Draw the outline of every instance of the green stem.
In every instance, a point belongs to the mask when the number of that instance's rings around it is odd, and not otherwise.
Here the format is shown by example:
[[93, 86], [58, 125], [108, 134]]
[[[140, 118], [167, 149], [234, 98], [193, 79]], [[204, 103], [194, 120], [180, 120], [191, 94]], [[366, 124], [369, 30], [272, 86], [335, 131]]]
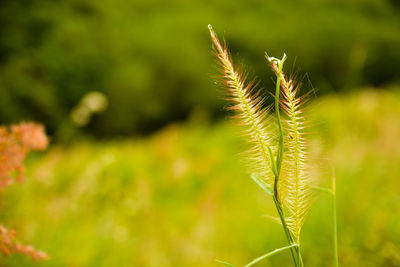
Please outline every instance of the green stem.
[[297, 253], [298, 259], [298, 263], [300, 267], [304, 267], [304, 265], [300, 251], [299, 245], [298, 247], [295, 247]]
[[249, 267], [268, 257], [285, 250], [287, 249], [291, 249], [297, 246], [297, 244], [293, 244], [291, 245], [277, 249], [266, 254], [262, 256], [255, 259], [243, 267]]
[[275, 110], [278, 122], [279, 130], [280, 133], [279, 138], [279, 144], [277, 157], [276, 161], [277, 173], [279, 178], [283, 155], [284, 141], [284, 136], [282, 124], [280, 116], [280, 109], [279, 105], [280, 101], [280, 87], [283, 68], [284, 63], [286, 59], [286, 55], [284, 55], [283, 58], [279, 62], [278, 69], [279, 67], [279, 72], [277, 76], [276, 88], [275, 97]]
[[333, 249], [334, 263], [334, 267], [338, 267], [339, 266], [338, 261], [338, 244], [337, 223], [337, 212], [336, 189], [335, 172], [333, 168], [332, 169], [332, 187], [331, 189], [317, 186], [312, 186], [312, 188], [318, 190], [318, 191], [330, 194], [332, 197], [332, 205], [333, 233]]
[[[284, 63], [286, 59], [286, 55], [284, 55], [281, 61], [280, 59], [278, 66], [279, 71], [277, 77], [275, 96], [275, 110], [279, 127], [279, 136], [278, 153], [276, 158], [276, 162], [275, 166], [276, 168], [274, 184], [274, 194], [273, 198], [283, 227], [284, 229], [287, 240], [290, 246], [294, 244], [293, 236], [291, 235], [290, 231], [287, 226], [279, 196], [278, 188], [278, 184], [280, 175], [281, 165], [283, 157], [284, 149], [284, 134], [281, 120], [280, 115], [280, 105], [279, 107], [280, 99], [280, 87], [283, 68]], [[292, 247], [291, 248], [291, 253], [295, 266], [303, 266], [299, 248], [298, 246]]]
[[[285, 220], [283, 211], [281, 205], [276, 197], [276, 191], [274, 191], [274, 194], [273, 199], [280, 218], [282, 226], [284, 229], [287, 240], [289, 245], [293, 245], [294, 243], [293, 238], [288, 228]], [[298, 263], [295, 254], [299, 254], [296, 252], [296, 248], [293, 248], [293, 246], [290, 250], [291, 252], [292, 258], [296, 267], [298, 266]]]
[[337, 228], [337, 216], [336, 197], [336, 187], [335, 174], [333, 169], [332, 182], [332, 195], [333, 223], [333, 240], [334, 260], [334, 266], [337, 267], [338, 267], [338, 247]]

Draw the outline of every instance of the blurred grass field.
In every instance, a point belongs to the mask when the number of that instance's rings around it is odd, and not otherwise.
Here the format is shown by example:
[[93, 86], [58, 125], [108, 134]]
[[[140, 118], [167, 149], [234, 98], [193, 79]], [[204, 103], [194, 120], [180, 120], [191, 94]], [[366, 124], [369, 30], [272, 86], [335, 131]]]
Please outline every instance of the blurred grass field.
[[[211, 125], [194, 119], [184, 124], [172, 124], [150, 137], [127, 140], [80, 142], [68, 147], [53, 146], [45, 153], [30, 157], [27, 164], [27, 182], [7, 188], [1, 198], [1, 219], [6, 226], [17, 229], [23, 240], [48, 253], [51, 258], [47, 262], [33, 263], [24, 256], [1, 257], [2, 266], [135, 266], [139, 267], [200, 266], [220, 266], [214, 259], [226, 260], [241, 266], [252, 259], [278, 247], [286, 245], [281, 227], [265, 215], [276, 215], [272, 202], [249, 178], [240, 156], [245, 146], [235, 127], [227, 121]], [[330, 164], [336, 169], [338, 204], [339, 258], [341, 266], [400, 266], [400, 87], [387, 90], [362, 89], [354, 93], [323, 97], [312, 103], [313, 152], [324, 187], [330, 184]], [[332, 266], [331, 225], [330, 196], [319, 194], [305, 224], [302, 235], [305, 266]], [[291, 266], [288, 251], [261, 262], [258, 266]]]

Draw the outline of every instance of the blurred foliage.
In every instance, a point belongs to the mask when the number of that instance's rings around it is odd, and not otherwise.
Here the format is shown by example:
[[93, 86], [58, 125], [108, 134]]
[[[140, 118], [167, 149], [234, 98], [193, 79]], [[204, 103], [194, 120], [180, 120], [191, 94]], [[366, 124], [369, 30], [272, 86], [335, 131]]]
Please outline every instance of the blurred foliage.
[[[235, 56], [239, 53], [245, 63], [254, 67], [253, 72], [262, 78], [262, 85], [267, 88], [272, 86], [264, 60], [260, 57], [266, 50], [269, 54], [278, 56], [285, 52], [302, 67], [300, 73], [310, 73], [310, 79], [321, 93], [363, 85], [384, 85], [399, 81], [400, 55], [400, 10], [396, 0], [349, 0], [263, 1], [259, 0], [243, 1], [169, 1], [153, 0], [147, 1], [107, 0], [2, 0], [0, 7], [0, 122], [7, 123], [23, 120], [35, 120], [44, 122], [51, 133], [56, 132], [85, 93], [92, 91], [101, 91], [109, 98], [109, 109], [101, 115], [95, 117], [85, 129], [98, 136], [120, 135], [145, 133], [159, 128], [168, 122], [187, 118], [193, 108], [201, 107], [213, 116], [221, 114], [221, 102], [213, 84], [215, 72], [207, 26], [210, 22], [220, 34], [225, 36]], [[308, 83], [308, 76], [303, 80]]]
[[[281, 227], [265, 215], [276, 215], [272, 202], [247, 175], [239, 156], [244, 144], [231, 124], [221, 123], [211, 126], [197, 117], [183, 125], [174, 124], [147, 138], [99, 143], [80, 143], [68, 148], [54, 146], [47, 155], [30, 158], [28, 169], [29, 182], [8, 188], [1, 200], [2, 209], [9, 212], [0, 214], [1, 220], [21, 231], [25, 239], [48, 252], [51, 258], [39, 266], [144, 266], [148, 267], [191, 266], [220, 266], [214, 259], [228, 260], [239, 265], [286, 243]], [[400, 230], [398, 223], [400, 208], [399, 188], [400, 158], [400, 87], [391, 91], [377, 91], [366, 89], [356, 94], [341, 94], [317, 99], [311, 105], [314, 137], [312, 144], [313, 154], [325, 187], [330, 185], [330, 164], [336, 168], [338, 203], [339, 254], [340, 266], [400, 266]], [[320, 193], [302, 231], [305, 266], [332, 266], [331, 236], [331, 198]], [[286, 251], [263, 262], [263, 266], [291, 266], [290, 255]], [[23, 257], [1, 258], [4, 266], [37, 266]]]

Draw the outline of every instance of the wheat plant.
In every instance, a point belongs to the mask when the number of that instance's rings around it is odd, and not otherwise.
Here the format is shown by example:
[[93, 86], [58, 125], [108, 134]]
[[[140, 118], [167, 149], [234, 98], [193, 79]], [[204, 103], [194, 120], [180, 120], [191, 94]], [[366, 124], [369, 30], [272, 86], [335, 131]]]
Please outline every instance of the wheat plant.
[[[248, 263], [245, 267], [249, 267], [270, 256], [285, 250], [290, 250], [294, 265], [298, 267], [304, 266], [300, 248], [300, 239], [301, 229], [312, 202], [313, 187], [311, 184], [308, 165], [307, 144], [305, 129], [306, 122], [302, 111], [303, 97], [298, 96], [299, 88], [295, 81], [284, 74], [283, 69], [286, 58], [285, 53], [281, 59], [270, 57], [266, 54], [266, 58], [276, 76], [276, 82], [274, 107], [265, 107], [265, 98], [257, 88], [255, 80], [248, 80], [248, 75], [234, 65], [225, 42], [221, 43], [210, 24], [209, 28], [214, 47], [215, 53], [219, 64], [230, 104], [229, 109], [234, 111], [234, 120], [243, 126], [246, 138], [253, 146], [248, 153], [249, 157], [248, 161], [251, 165], [251, 177], [267, 194], [271, 195], [279, 215], [279, 220], [284, 230], [288, 245], [268, 253]], [[229, 263], [218, 261], [228, 266], [235, 266]], [[274, 113], [270, 112], [274, 109]]]

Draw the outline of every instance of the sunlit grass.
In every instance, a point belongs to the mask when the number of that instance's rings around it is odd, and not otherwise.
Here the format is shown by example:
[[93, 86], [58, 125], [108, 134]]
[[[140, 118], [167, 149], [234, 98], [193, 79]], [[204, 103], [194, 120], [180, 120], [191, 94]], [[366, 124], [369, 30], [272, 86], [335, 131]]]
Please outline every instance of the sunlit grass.
[[[275, 214], [274, 208], [254, 182], [250, 182], [240, 158], [245, 143], [234, 133], [238, 131], [228, 121], [213, 125], [190, 123], [170, 126], [150, 137], [131, 140], [78, 143], [69, 147], [53, 147], [44, 155], [30, 158], [27, 168], [29, 178], [26, 183], [8, 188], [1, 200], [2, 209], [8, 212], [1, 215], [3, 222], [19, 231], [24, 240], [48, 252], [50, 259], [39, 266], [220, 266], [214, 260], [219, 257], [242, 265], [285, 242], [280, 226], [264, 215]], [[315, 139], [313, 154], [318, 157], [322, 166], [329, 162], [336, 168], [338, 212], [339, 255], [341, 266], [398, 266], [400, 262], [400, 229], [398, 225], [400, 206], [399, 189], [400, 183], [400, 94], [398, 90], [386, 91], [362, 90], [355, 94], [326, 97], [313, 101], [313, 120]], [[308, 266], [332, 266], [330, 197], [321, 194], [304, 226], [302, 233], [303, 257]], [[265, 266], [289, 266], [287, 251], [261, 263]], [[38, 266], [22, 257], [0, 258], [8, 266]], [[320, 174], [326, 182], [325, 186], [330, 186], [330, 173], [322, 170]]]

